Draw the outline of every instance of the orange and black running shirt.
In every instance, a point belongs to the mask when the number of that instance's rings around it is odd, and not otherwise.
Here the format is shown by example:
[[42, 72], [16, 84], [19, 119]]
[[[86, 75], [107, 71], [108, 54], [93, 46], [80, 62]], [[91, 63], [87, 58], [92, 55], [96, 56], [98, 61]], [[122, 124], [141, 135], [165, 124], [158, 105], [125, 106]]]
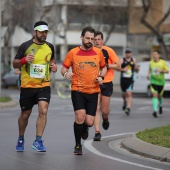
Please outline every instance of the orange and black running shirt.
[[[117, 63], [119, 59], [113, 49], [110, 48], [106, 46], [102, 46], [102, 51], [103, 49], [107, 51], [108, 55], [108, 64], [112, 64]], [[107, 71], [106, 75], [105, 75], [103, 83], [105, 83], [113, 81], [114, 77], [114, 70], [110, 68], [108, 68]]]
[[34, 61], [26, 64], [21, 67], [21, 87], [24, 88], [41, 88], [46, 86], [50, 86], [50, 68], [49, 70], [50, 60], [53, 59], [54, 59], [54, 49], [53, 45], [47, 42], [46, 42], [43, 44], [37, 44], [33, 42], [33, 39], [30, 40], [21, 44], [17, 53], [15, 57], [15, 59], [21, 59], [27, 55], [28, 54], [33, 54], [34, 56]]
[[72, 78], [72, 91], [79, 91], [84, 93], [91, 94], [95, 93], [100, 92], [99, 83], [95, 81], [99, 74], [99, 70], [102, 68], [104, 68], [106, 64], [104, 58], [103, 54], [101, 50], [95, 47], [93, 47], [89, 50], [83, 50], [79, 47], [76, 47], [69, 51], [64, 60], [62, 66], [68, 69], [71, 67], [74, 74]]

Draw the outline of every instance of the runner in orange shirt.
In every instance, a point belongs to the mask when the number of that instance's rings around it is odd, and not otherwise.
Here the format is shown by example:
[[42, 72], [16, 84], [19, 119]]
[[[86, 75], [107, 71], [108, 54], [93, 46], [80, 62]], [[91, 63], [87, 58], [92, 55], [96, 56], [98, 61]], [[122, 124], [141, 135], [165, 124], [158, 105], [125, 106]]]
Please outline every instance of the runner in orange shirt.
[[[71, 95], [73, 106], [75, 113], [74, 131], [75, 137], [75, 142], [76, 144], [74, 150], [75, 155], [82, 155], [82, 151], [81, 138], [85, 140], [88, 136], [88, 127], [93, 126], [94, 121], [94, 117], [96, 113], [98, 98], [98, 94], [100, 90], [99, 84], [102, 84], [106, 73], [106, 65], [103, 54], [101, 50], [93, 46], [95, 31], [92, 27], [87, 27], [82, 30], [81, 37], [82, 42], [81, 46], [74, 48], [68, 52], [63, 62], [61, 70], [61, 74], [67, 79], [71, 79], [72, 81]], [[68, 71], [71, 66], [73, 72]], [[100, 70], [100, 75], [99, 73]]]
[[109, 122], [108, 118], [110, 107], [110, 98], [113, 92], [113, 84], [112, 82], [114, 78], [114, 70], [116, 69], [120, 69], [120, 65], [117, 63], [119, 59], [113, 49], [110, 48], [106, 46], [103, 46], [104, 41], [103, 38], [103, 33], [99, 31], [98, 30], [95, 34], [94, 43], [97, 48], [101, 49], [102, 53], [103, 52], [107, 66], [107, 72], [104, 79], [103, 84], [99, 87], [101, 88], [101, 92], [99, 95], [98, 101], [98, 105], [95, 118], [94, 124], [95, 132], [94, 141], [99, 141], [101, 140], [100, 125], [100, 108], [102, 112], [103, 123], [102, 124], [104, 130], [107, 130], [109, 127]]

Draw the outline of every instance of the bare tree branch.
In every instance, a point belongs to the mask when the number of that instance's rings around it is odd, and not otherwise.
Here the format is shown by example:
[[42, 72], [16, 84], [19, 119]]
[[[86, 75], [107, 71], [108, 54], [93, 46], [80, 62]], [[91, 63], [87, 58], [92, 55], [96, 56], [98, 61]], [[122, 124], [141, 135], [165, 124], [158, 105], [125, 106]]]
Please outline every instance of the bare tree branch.
[[148, 22], [147, 22], [146, 18], [151, 7], [151, 1], [149, 0], [142, 0], [143, 6], [143, 10], [144, 12], [141, 18], [141, 23], [142, 23], [155, 34], [158, 35], [158, 33], [156, 29]]
[[160, 27], [165, 20], [166, 20], [170, 13], [170, 6], [168, 10], [161, 20], [157, 23], [156, 28], [160, 28]]
[[157, 39], [160, 45], [160, 48], [163, 54], [164, 58], [168, 59], [168, 53], [166, 45], [163, 38], [163, 34], [160, 29], [162, 24], [163, 24], [163, 23], [167, 18], [170, 14], [170, 7], [161, 20], [159, 20], [157, 24], [156, 25], [156, 26], [153, 25], [147, 21], [147, 16], [150, 10], [151, 10], [152, 2], [151, 0], [142, 0], [143, 8], [143, 14], [141, 18], [141, 23], [147, 27], [151, 32], [157, 36]]
[[104, 44], [106, 44], [109, 39], [110, 35], [113, 31], [115, 27], [115, 25], [111, 25], [111, 27], [107, 34]]

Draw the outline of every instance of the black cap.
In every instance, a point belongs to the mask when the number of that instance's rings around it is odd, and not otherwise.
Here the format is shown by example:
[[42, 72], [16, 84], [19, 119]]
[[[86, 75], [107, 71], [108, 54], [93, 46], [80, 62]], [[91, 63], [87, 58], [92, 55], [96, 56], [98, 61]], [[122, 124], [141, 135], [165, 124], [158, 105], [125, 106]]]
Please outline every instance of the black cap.
[[48, 27], [48, 24], [44, 21], [37, 21], [36, 23], [35, 21], [34, 28], [40, 25], [47, 25]]
[[128, 48], [125, 50], [125, 53], [131, 53], [132, 51], [132, 49]]

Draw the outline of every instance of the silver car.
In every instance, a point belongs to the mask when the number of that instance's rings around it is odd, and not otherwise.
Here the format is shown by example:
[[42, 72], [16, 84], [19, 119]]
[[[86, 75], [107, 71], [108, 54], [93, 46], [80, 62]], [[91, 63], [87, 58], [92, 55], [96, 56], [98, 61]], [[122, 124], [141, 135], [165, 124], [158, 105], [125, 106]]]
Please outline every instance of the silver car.
[[2, 87], [7, 88], [10, 86], [17, 86], [18, 88], [19, 78], [19, 74], [14, 73], [14, 70], [12, 70], [10, 71], [3, 76], [2, 81]]

